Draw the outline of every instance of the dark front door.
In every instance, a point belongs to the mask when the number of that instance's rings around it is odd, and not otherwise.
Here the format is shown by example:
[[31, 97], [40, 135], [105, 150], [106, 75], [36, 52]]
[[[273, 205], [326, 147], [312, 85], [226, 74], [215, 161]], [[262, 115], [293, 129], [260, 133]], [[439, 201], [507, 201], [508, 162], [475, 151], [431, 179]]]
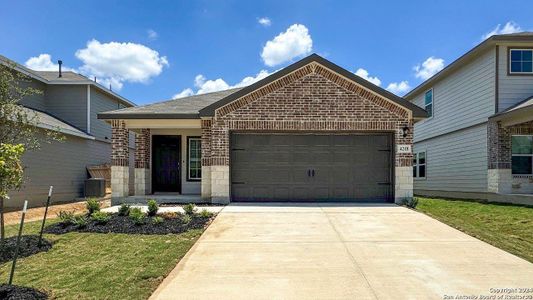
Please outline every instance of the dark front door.
[[152, 151], [153, 155], [152, 170], [152, 188], [153, 192], [181, 192], [181, 181], [180, 175], [181, 171], [180, 156], [181, 136], [161, 135], [154, 135], [152, 138], [152, 144], [153, 146]]
[[231, 196], [233, 201], [379, 201], [392, 201], [392, 162], [391, 149], [392, 139], [390, 134], [354, 135], [308, 134], [233, 134], [231, 148]]

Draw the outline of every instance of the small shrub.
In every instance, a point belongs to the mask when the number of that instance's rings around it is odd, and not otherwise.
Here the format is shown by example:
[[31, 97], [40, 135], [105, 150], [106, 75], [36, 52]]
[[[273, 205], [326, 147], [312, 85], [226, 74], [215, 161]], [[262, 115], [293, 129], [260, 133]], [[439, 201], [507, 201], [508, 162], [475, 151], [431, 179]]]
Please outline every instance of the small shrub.
[[149, 199], [147, 205], [148, 203], [148, 216], [154, 216], [156, 215], [159, 208], [156, 200], [152, 199]]
[[163, 218], [159, 216], [156, 216], [152, 218], [152, 224], [157, 225], [161, 224], [165, 221], [164, 220]]
[[129, 217], [131, 218], [135, 225], [142, 225], [146, 223], [146, 217], [145, 215], [140, 208], [131, 208], [130, 210]]
[[65, 225], [73, 224], [74, 218], [75, 218], [74, 213], [73, 211], [60, 211], [58, 214], [58, 216], [60, 220], [61, 223]]
[[418, 198], [414, 197], [412, 198], [404, 198], [400, 201], [400, 205], [408, 207], [413, 209], [416, 208], [416, 207], [418, 203]]
[[206, 209], [202, 209], [200, 212], [200, 217], [205, 218], [209, 218], [214, 214], [210, 212]]
[[74, 225], [79, 228], [84, 228], [86, 227], [88, 222], [86, 217], [84, 216], [76, 216], [75, 218], [74, 216], [73, 223]]
[[111, 218], [112, 217], [108, 214], [104, 212], [95, 212], [91, 215], [91, 219], [94, 221], [98, 224], [102, 225], [108, 223]]
[[186, 215], [194, 215], [192, 214], [196, 213], [197, 209], [193, 203], [190, 203], [183, 206], [183, 209]]
[[183, 215], [181, 219], [184, 224], [187, 224], [191, 222], [192, 220], [192, 219], [191, 215], [187, 214], [185, 215]]
[[122, 203], [119, 208], [118, 213], [119, 216], [128, 216], [130, 212], [130, 205], [128, 204]]
[[86, 207], [88, 211], [88, 215], [90, 216], [95, 212], [101, 211], [100, 210], [100, 205], [98, 201], [94, 198], [89, 198], [86, 202]]

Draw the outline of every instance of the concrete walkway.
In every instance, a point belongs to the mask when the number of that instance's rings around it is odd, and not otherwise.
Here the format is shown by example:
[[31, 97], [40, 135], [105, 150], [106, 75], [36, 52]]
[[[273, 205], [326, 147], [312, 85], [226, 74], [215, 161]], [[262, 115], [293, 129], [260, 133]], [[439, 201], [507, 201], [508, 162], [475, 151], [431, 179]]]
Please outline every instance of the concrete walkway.
[[[212, 224], [151, 297], [151, 299], [442, 299], [446, 296], [471, 295], [501, 296], [490, 289], [515, 288], [533, 288], [533, 264], [462, 233], [421, 213], [393, 205], [262, 204], [232, 204], [224, 208]], [[510, 295], [525, 295], [518, 292]]]

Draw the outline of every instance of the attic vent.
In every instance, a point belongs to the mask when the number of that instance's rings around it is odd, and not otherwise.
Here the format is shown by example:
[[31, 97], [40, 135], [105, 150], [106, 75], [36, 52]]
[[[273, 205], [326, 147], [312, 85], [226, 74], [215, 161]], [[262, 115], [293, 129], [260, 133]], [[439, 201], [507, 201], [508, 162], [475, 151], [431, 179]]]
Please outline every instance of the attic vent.
[[58, 60], [59, 70], [59, 72], [58, 77], [61, 78], [62, 76], [62, 60]]

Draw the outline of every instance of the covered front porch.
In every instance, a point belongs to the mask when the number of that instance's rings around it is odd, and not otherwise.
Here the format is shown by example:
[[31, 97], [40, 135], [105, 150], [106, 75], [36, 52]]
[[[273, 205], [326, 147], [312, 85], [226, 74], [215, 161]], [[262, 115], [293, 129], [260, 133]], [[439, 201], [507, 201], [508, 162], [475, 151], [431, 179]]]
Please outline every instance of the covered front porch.
[[506, 110], [495, 115], [489, 119], [488, 132], [488, 191], [496, 194], [533, 196], [533, 96]]
[[[124, 202], [131, 203], [143, 203], [150, 199], [155, 199], [160, 203], [200, 203], [210, 201], [205, 197], [201, 197], [202, 187], [201, 140], [202, 132], [200, 119], [176, 119], [172, 120], [144, 119], [116, 119], [111, 121], [112, 127], [112, 158], [111, 177], [112, 199], [113, 204]], [[134, 174], [129, 174], [128, 159], [128, 150], [123, 140], [128, 136], [128, 132], [135, 132]], [[127, 185], [130, 176], [134, 176], [134, 188], [133, 195], [130, 195]]]

